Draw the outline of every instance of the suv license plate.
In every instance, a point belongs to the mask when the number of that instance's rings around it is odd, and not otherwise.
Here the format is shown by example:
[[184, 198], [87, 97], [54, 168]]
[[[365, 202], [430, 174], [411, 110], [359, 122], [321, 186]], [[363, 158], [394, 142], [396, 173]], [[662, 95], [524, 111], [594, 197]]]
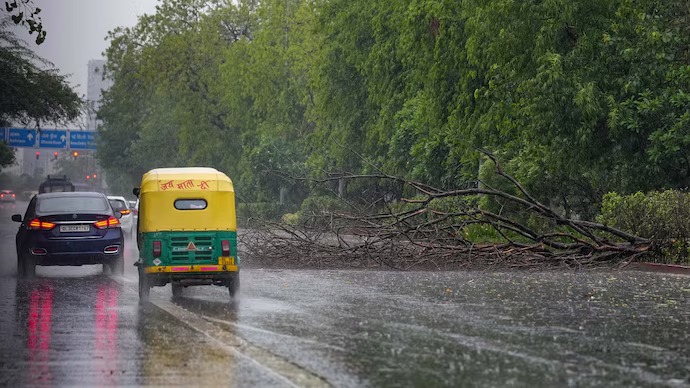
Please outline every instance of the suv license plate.
[[66, 233], [73, 232], [88, 232], [91, 228], [87, 225], [63, 225], [61, 226], [60, 227], [60, 232], [68, 232]]

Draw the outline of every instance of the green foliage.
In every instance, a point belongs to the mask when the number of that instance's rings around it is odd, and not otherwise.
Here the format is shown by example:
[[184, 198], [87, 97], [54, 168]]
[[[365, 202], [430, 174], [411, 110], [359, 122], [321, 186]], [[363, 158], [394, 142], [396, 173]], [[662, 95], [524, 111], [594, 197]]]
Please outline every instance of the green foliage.
[[8, 146], [4, 143], [0, 141], [0, 172], [3, 166], [4, 167], [14, 164], [15, 158], [14, 151]]
[[45, 40], [47, 33], [43, 28], [41, 16], [39, 14], [41, 13], [41, 9], [35, 6], [33, 0], [14, 0], [12, 1], [5, 1], [5, 5], [4, 9], [10, 16], [10, 18], [14, 24], [21, 25], [27, 28], [30, 34], [37, 33], [35, 41], [37, 45], [42, 44]]
[[293, 226], [298, 225], [299, 221], [299, 214], [297, 213], [285, 213], [281, 218], [282, 222], [288, 225], [292, 225]]
[[247, 224], [251, 224], [253, 222], [260, 222], [268, 220], [273, 221], [279, 220], [283, 213], [283, 206], [276, 202], [254, 202], [250, 203], [244, 202], [237, 202], [237, 214], [238, 218]]
[[61, 75], [54, 69], [44, 69], [38, 65], [53, 66], [49, 62], [39, 57], [31, 50], [8, 29], [11, 22], [5, 19], [0, 19], [0, 92], [0, 125], [16, 122], [24, 124], [30, 123], [40, 126], [41, 122], [64, 123], [74, 119], [80, 114], [82, 102], [66, 81], [66, 77]]
[[333, 196], [326, 195], [324, 196], [310, 196], [303, 201], [300, 209], [297, 214], [299, 224], [305, 224], [314, 227], [333, 227], [333, 214], [345, 214], [353, 210], [349, 204], [341, 199]]
[[305, 199], [302, 203], [300, 210], [301, 213], [305, 215], [319, 215], [329, 213], [334, 213], [341, 212], [350, 208], [347, 203], [341, 199], [331, 196], [325, 195], [323, 196], [312, 196]]
[[621, 195], [614, 192], [608, 193], [604, 196], [601, 208], [601, 215], [597, 217], [597, 221], [654, 241], [659, 251], [661, 260], [673, 262], [690, 262], [690, 193], [676, 190], [668, 190], [664, 191], [656, 191], [645, 194], [641, 192], [628, 195]]
[[[492, 174], [476, 148], [488, 149], [501, 159], [505, 171], [515, 176], [538, 200], [567, 216], [592, 219], [606, 191], [625, 193], [690, 185], [690, 56], [689, 2], [588, 0], [569, 1], [457, 0], [281, 0], [225, 2], [218, 0], [163, 0], [154, 15], [141, 16], [136, 27], [113, 30], [108, 55], [108, 74], [115, 81], [99, 113], [103, 120], [99, 157], [112, 184], [135, 183], [146, 169], [162, 166], [205, 165], [221, 169], [234, 179], [240, 198], [250, 203], [277, 202], [282, 192], [291, 206], [324, 194], [293, 177], [384, 172], [422, 181], [439, 188], [458, 188], [478, 178], [496, 188], [516, 193], [513, 187]], [[374, 202], [384, 194], [401, 197], [400, 187], [380, 187], [374, 180], [348, 184], [344, 198], [359, 206]], [[504, 203], [485, 201], [480, 206], [496, 212], [514, 210]], [[540, 222], [525, 215], [520, 221], [539, 228]]]

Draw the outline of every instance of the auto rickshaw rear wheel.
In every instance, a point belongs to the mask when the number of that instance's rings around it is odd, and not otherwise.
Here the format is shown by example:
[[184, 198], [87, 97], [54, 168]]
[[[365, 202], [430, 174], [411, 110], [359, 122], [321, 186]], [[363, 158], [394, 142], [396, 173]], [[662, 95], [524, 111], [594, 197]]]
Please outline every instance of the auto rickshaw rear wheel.
[[151, 287], [148, 280], [147, 276], [144, 272], [141, 266], [139, 268], [139, 274], [138, 289], [139, 297], [141, 302], [148, 302], [150, 293], [150, 289]]
[[230, 298], [234, 298], [240, 286], [240, 281], [239, 272], [235, 272], [231, 277], [229, 281], [228, 287]]
[[174, 297], [178, 297], [182, 296], [183, 288], [184, 288], [182, 285], [174, 283], [171, 284], [172, 289], [172, 293]]

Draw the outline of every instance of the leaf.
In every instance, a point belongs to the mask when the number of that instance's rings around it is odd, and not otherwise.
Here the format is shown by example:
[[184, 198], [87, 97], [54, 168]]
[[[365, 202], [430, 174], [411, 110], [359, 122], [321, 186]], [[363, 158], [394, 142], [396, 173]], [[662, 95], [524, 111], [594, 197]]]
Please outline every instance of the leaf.
[[12, 15], [11, 17], [13, 21], [15, 24], [19, 24], [22, 21], [23, 17], [23, 12], [21, 12], [17, 15]]
[[38, 45], [42, 44], [45, 40], [47, 33], [46, 31], [40, 31], [37, 36], [36, 40], [36, 44]]

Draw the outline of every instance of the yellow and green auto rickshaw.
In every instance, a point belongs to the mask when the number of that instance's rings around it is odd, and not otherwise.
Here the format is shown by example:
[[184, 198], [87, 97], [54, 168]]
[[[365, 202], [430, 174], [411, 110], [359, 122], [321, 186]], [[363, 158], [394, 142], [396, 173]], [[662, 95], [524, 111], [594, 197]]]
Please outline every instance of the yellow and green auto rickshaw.
[[174, 296], [180, 296], [184, 287], [195, 285], [215, 285], [228, 287], [230, 296], [234, 297], [240, 285], [236, 227], [235, 196], [233, 184], [229, 177], [213, 168], [190, 167], [186, 168], [161, 168], [151, 170], [143, 175], [140, 187], [133, 191], [139, 198], [139, 208], [137, 230], [139, 286], [140, 300], [148, 300], [150, 288], [171, 283]]

